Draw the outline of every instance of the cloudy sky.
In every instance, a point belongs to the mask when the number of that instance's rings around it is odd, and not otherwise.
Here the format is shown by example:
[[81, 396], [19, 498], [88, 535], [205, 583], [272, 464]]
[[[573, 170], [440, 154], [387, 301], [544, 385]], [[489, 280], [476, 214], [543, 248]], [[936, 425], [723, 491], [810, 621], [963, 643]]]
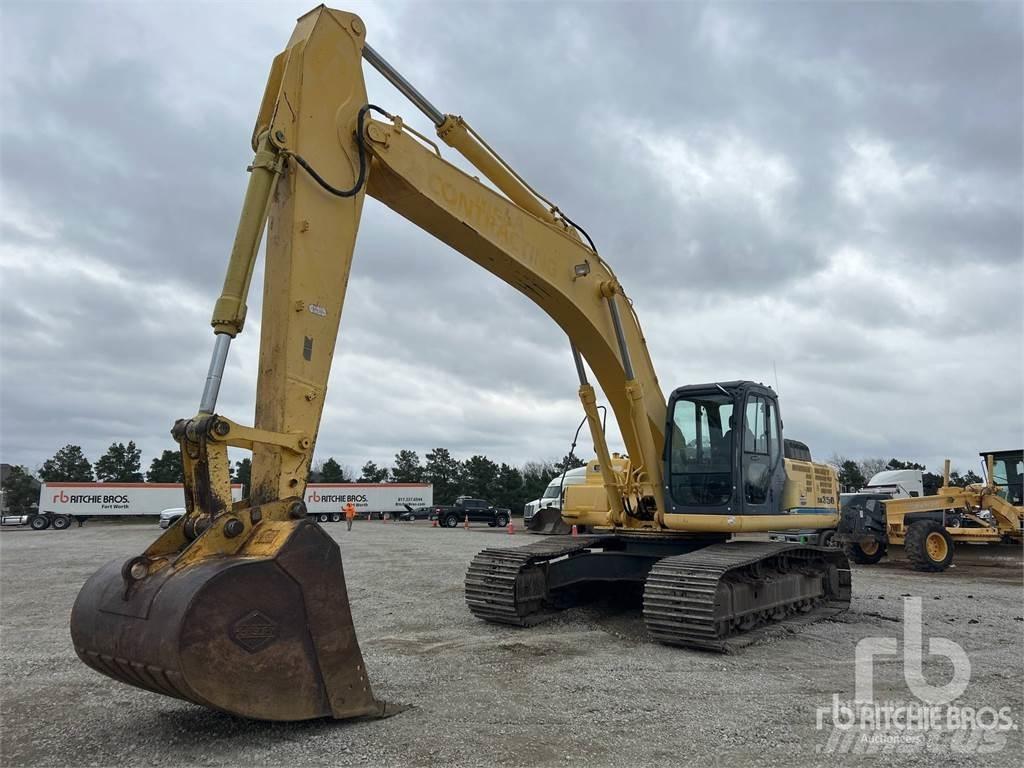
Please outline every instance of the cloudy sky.
[[[370, 42], [443, 110], [464, 115], [522, 174], [590, 232], [635, 302], [663, 387], [744, 377], [779, 385], [787, 436], [805, 440], [815, 455], [912, 457], [936, 469], [947, 454], [963, 469], [977, 468], [977, 451], [1024, 444], [1022, 196], [1022, 18], [1018, 3], [701, 4], [693, 3], [380, 3], [345, 7], [364, 16]], [[94, 461], [112, 441], [136, 440], [148, 461], [170, 444], [171, 422], [196, 411], [212, 343], [209, 316], [220, 286], [246, 182], [250, 133], [270, 63], [310, 3], [62, 3], [5, 1], [0, 11], [0, 173], [0, 460], [36, 467], [65, 442], [79, 443]], [[581, 416], [566, 338], [530, 301], [369, 198], [365, 209], [317, 455], [358, 467], [368, 458], [388, 464], [396, 449], [447, 446], [459, 457], [479, 452], [512, 463], [563, 455]], [[258, 324], [252, 321], [232, 351], [219, 411], [239, 421], [252, 422]], [[371, 99], [427, 132], [431, 125], [371, 70], [366, 76]], [[259, 318], [257, 289], [248, 316]]]

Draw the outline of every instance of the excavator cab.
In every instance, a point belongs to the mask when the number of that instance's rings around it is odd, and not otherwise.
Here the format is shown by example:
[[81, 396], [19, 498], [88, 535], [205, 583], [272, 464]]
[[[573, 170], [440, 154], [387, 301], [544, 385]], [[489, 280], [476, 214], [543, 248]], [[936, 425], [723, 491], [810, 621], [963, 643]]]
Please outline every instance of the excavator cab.
[[778, 514], [785, 480], [784, 447], [777, 395], [771, 388], [749, 381], [728, 382], [685, 386], [675, 390], [669, 399], [666, 435], [665, 468], [668, 489], [666, 511], [679, 514], [754, 515]]

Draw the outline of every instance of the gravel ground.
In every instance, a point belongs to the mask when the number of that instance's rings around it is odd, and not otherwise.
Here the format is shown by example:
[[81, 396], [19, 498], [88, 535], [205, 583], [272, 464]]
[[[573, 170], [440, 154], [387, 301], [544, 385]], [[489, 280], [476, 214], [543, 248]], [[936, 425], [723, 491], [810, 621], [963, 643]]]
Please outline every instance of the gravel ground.
[[[963, 646], [971, 662], [970, 684], [958, 703], [975, 707], [1011, 707], [1015, 725], [1024, 720], [1024, 616], [1020, 552], [1006, 548], [958, 554], [958, 566], [940, 575], [917, 574], [898, 561], [855, 569], [853, 609], [841, 619], [773, 633], [733, 656], [674, 650], [648, 641], [636, 607], [577, 608], [546, 624], [525, 630], [492, 626], [474, 619], [463, 604], [462, 581], [470, 557], [485, 546], [525, 544], [534, 538], [482, 528], [447, 530], [425, 524], [358, 522], [350, 534], [338, 523], [327, 528], [342, 544], [352, 609], [376, 696], [413, 707], [383, 721], [268, 724], [242, 720], [115, 683], [79, 663], [70, 644], [67, 621], [76, 592], [89, 574], [106, 560], [140, 552], [157, 534], [155, 525], [95, 524], [63, 532], [6, 530], [0, 534], [0, 597], [3, 656], [0, 761], [4, 765], [147, 765], [586, 766], [707, 764], [732, 766], [844, 764], [955, 765], [982, 758], [987, 766], [1017, 765], [1023, 748], [1020, 730], [988, 734], [982, 743], [961, 741], [967, 751], [990, 753], [965, 755], [950, 748], [952, 734], [944, 731], [937, 746], [874, 755], [861, 748], [829, 752], [830, 725], [816, 729], [816, 708], [853, 697], [855, 644], [868, 636], [902, 637], [902, 595], [922, 597], [924, 638], [945, 637]], [[912, 701], [901, 660], [895, 656], [875, 663], [875, 700]], [[951, 678], [951, 664], [926, 654], [924, 669], [928, 682], [939, 686]]]

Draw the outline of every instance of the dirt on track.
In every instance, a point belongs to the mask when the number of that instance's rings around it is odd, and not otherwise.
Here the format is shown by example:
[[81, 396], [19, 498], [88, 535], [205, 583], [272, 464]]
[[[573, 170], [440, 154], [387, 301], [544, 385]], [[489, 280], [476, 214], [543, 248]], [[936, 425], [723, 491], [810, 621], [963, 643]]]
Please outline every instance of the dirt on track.
[[[1024, 718], [1024, 613], [1020, 551], [1012, 549], [957, 551], [957, 566], [943, 574], [916, 574], [898, 559], [855, 569], [853, 607], [841, 619], [788, 630], [779, 626], [761, 641], [732, 656], [673, 649], [649, 641], [637, 607], [598, 605], [575, 609], [546, 624], [524, 630], [484, 624], [469, 614], [462, 597], [465, 569], [474, 554], [483, 547], [524, 545], [534, 538], [486, 528], [434, 529], [425, 523], [358, 522], [349, 534], [341, 523], [325, 526], [341, 543], [354, 620], [376, 696], [413, 707], [383, 721], [270, 724], [247, 721], [119, 684], [90, 670], [76, 658], [67, 630], [70, 608], [83, 581], [105, 561], [141, 552], [158, 533], [155, 525], [93, 524], [63, 532], [6, 530], [0, 534], [1, 644], [0, 763], [7, 766], [222, 765], [509, 766], [798, 765], [959, 765], [983, 759], [985, 766], [1018, 765]], [[830, 742], [830, 717], [817, 729], [818, 708], [854, 698], [854, 646], [872, 635], [902, 639], [904, 596], [922, 598], [926, 680], [940, 686], [954, 674], [948, 660], [927, 653], [928, 638], [945, 637], [962, 646], [971, 661], [970, 683], [957, 704], [973, 707], [1010, 707], [1017, 729], [993, 734], [974, 733], [953, 746], [947, 733], [930, 747], [870, 747]], [[901, 655], [875, 660], [874, 700], [912, 701]]]

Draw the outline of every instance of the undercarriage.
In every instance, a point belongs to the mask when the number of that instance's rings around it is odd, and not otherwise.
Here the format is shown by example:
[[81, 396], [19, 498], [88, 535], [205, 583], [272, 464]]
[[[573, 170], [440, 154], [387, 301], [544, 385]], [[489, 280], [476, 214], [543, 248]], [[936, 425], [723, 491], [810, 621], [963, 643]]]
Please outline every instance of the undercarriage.
[[494, 548], [481, 551], [470, 564], [466, 577], [466, 602], [474, 615], [489, 622], [526, 627], [546, 620], [561, 610], [583, 603], [592, 593], [609, 593], [619, 586], [642, 588], [644, 622], [652, 638], [669, 645], [724, 652], [749, 644], [766, 628], [779, 622], [802, 623], [829, 618], [849, 608], [851, 583], [848, 560], [839, 550], [779, 542], [725, 541], [723, 537], [669, 537], [621, 534], [551, 538], [518, 548]]

